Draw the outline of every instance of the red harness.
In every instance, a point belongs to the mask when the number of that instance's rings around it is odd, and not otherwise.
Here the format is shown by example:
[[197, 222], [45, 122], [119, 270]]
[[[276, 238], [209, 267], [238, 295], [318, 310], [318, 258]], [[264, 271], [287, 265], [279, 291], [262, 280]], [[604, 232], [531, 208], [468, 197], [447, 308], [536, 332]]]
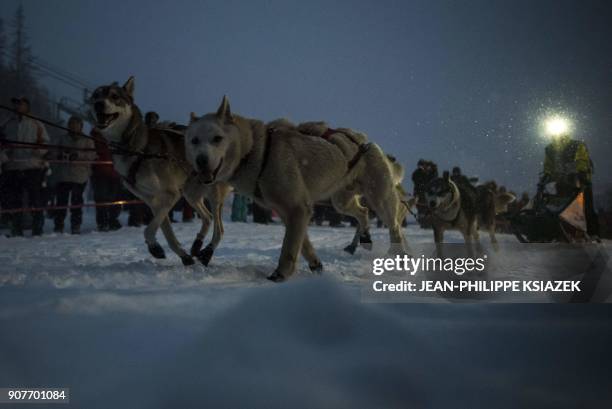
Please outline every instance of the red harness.
[[330, 128], [327, 128], [327, 129], [320, 137], [328, 141], [332, 134], [338, 133], [338, 131], [334, 129]]

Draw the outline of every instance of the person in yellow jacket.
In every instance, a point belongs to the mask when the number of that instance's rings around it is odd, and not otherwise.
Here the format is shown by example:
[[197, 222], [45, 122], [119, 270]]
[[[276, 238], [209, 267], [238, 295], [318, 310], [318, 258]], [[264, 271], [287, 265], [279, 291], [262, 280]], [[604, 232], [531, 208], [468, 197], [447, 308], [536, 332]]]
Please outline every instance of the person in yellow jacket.
[[587, 233], [592, 237], [598, 240], [599, 232], [598, 218], [594, 209], [592, 184], [593, 166], [587, 147], [585, 143], [571, 138], [568, 132], [555, 136], [551, 143], [546, 146], [543, 173], [543, 183], [555, 182], [557, 193], [562, 196], [573, 196], [579, 189], [583, 189], [584, 197], [585, 216], [587, 224]]

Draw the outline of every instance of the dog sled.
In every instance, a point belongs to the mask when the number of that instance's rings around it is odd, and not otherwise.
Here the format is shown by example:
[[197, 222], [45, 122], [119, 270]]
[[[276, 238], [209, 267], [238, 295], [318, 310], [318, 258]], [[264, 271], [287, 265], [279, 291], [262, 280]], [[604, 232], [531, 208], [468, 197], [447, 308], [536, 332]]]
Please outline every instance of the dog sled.
[[539, 184], [537, 193], [527, 205], [513, 214], [507, 214], [506, 218], [510, 224], [512, 232], [521, 243], [545, 243], [554, 242], [577, 243], [590, 241], [587, 231], [584, 202], [584, 192], [582, 188], [577, 188], [572, 196], [564, 196], [551, 191], [550, 185]]

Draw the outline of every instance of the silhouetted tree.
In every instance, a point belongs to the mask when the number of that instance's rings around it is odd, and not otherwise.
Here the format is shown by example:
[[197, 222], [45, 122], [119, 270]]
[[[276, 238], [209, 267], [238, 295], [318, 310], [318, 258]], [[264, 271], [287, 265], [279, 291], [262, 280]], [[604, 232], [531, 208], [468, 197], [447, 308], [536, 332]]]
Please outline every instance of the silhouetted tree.
[[35, 86], [35, 82], [32, 74], [31, 53], [31, 49], [29, 45], [29, 39], [25, 27], [25, 16], [22, 4], [18, 4], [12, 24], [13, 28], [13, 41], [11, 46], [12, 60], [12, 65], [15, 72], [15, 84], [16, 90], [19, 95], [27, 93], [30, 87]]
[[[9, 69], [7, 65], [8, 59], [8, 54], [6, 46], [7, 40], [4, 24], [4, 20], [0, 18], [0, 103], [7, 103], [12, 88], [11, 83]], [[0, 111], [0, 126], [3, 124], [7, 115], [7, 112]]]
[[[3, 21], [0, 20], [0, 102], [7, 105], [10, 103], [10, 98], [14, 96], [27, 96], [31, 102], [32, 113], [49, 118], [53, 110], [48, 95], [48, 91], [38, 83], [36, 76], [38, 74], [35, 66], [27, 33], [24, 7], [20, 3], [15, 12], [11, 25], [10, 37], [5, 33]], [[0, 124], [6, 113], [0, 112]]]

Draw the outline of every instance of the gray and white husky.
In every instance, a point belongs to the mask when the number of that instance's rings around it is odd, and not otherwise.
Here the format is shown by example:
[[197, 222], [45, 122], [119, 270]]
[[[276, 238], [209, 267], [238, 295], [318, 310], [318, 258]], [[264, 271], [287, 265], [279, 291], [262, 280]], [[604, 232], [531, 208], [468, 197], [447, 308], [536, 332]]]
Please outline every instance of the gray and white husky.
[[[207, 265], [206, 252], [199, 251], [213, 216], [203, 203], [204, 195], [208, 198], [215, 213], [220, 207], [229, 187], [217, 185], [204, 185], [196, 181], [197, 177], [185, 156], [184, 136], [171, 130], [157, 129], [150, 129], [145, 125], [140, 111], [134, 102], [134, 78], [130, 77], [124, 85], [120, 86], [116, 83], [98, 87], [93, 93], [90, 99], [90, 104], [97, 123], [96, 127], [107, 140], [114, 151], [112, 157], [114, 167], [121, 177], [126, 188], [148, 205], [153, 213], [153, 218], [144, 231], [145, 241], [151, 254], [156, 258], [165, 258], [165, 252], [156, 239], [156, 233], [160, 226], [170, 248], [181, 258], [184, 265], [190, 265], [194, 263], [192, 255], [199, 255], [203, 263]], [[182, 248], [173, 231], [168, 214], [182, 195], [195, 210], [202, 220], [202, 226], [192, 246], [190, 255]], [[216, 213], [212, 247], [220, 240], [223, 230], [221, 218]]]
[[363, 193], [368, 203], [389, 228], [392, 252], [406, 252], [406, 243], [401, 231], [401, 225], [398, 221], [398, 212], [403, 206], [397, 194], [393, 170], [385, 160], [386, 156], [376, 144], [349, 145], [344, 149], [319, 137], [308, 137], [296, 130], [269, 128], [261, 121], [232, 114], [228, 99], [224, 97], [216, 113], [209, 113], [191, 123], [186, 131], [185, 146], [187, 159], [197, 171], [202, 182], [210, 184], [221, 182], [229, 183], [236, 191], [251, 197], [260, 204], [276, 211], [285, 224], [285, 235], [277, 268], [269, 278], [273, 281], [283, 281], [295, 272], [300, 251], [312, 270], [321, 271], [322, 265], [308, 237], [307, 230], [314, 202], [329, 198], [342, 189], [353, 189]]

